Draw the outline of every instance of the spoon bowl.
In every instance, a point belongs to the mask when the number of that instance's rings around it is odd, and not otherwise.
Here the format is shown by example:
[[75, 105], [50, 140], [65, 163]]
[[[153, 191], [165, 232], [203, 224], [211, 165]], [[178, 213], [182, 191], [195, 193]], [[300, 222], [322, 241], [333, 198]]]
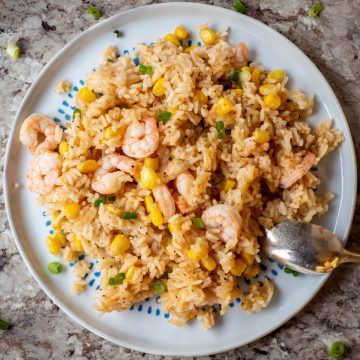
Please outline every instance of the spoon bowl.
[[292, 269], [302, 273], [318, 275], [325, 273], [330, 272], [343, 262], [360, 262], [360, 255], [346, 251], [341, 242], [333, 232], [323, 227], [314, 224], [291, 221], [285, 221], [277, 225], [271, 229], [266, 229], [266, 235], [263, 246], [265, 253], [276, 261], [285, 265]]

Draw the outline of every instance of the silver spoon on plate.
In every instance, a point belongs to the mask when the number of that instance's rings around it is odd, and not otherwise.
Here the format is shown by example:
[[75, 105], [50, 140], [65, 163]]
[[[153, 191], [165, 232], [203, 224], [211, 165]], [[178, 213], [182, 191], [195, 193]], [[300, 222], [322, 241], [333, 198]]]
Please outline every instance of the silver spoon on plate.
[[360, 254], [358, 254], [345, 250], [342, 244], [335, 234], [323, 227], [313, 224], [290, 221], [286, 221], [280, 223], [271, 229], [266, 229], [266, 235], [263, 245], [263, 249], [268, 256], [280, 263], [283, 264], [296, 271], [307, 274], [320, 275], [324, 273], [330, 272], [342, 263], [351, 262], [360, 263]]

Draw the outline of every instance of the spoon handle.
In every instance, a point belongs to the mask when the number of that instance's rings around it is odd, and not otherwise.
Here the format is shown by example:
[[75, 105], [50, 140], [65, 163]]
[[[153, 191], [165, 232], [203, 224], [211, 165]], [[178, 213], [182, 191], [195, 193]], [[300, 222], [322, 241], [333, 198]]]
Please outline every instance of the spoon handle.
[[360, 254], [351, 252], [346, 250], [345, 249], [342, 253], [341, 261], [339, 262], [343, 263], [350, 262], [356, 263], [360, 263]]

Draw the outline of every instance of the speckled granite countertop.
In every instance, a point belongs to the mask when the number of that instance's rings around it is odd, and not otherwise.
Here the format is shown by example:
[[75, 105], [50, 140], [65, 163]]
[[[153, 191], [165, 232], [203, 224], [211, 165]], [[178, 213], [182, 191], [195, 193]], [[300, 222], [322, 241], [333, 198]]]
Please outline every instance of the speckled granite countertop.
[[[0, 202], [0, 317], [8, 320], [15, 326], [9, 331], [0, 333], [0, 359], [128, 359], [135, 360], [143, 358], [152, 359], [165, 358], [143, 354], [116, 346], [78, 326], [56, 307], [35, 282], [26, 268], [14, 244], [7, 222], [1, 188]], [[360, 61], [359, 57], [360, 43], [360, 0], [323, 1], [325, 8], [319, 19], [310, 22], [307, 13], [311, 0], [243, 0], [248, 6], [248, 15], [269, 25], [283, 34], [303, 50], [321, 70], [332, 86], [342, 105], [351, 128], [357, 154], [360, 150]], [[7, 139], [16, 110], [31, 83], [48, 60], [70, 40], [95, 22], [85, 11], [90, 1], [22, 0], [0, 0], [0, 122], [0, 152], [2, 165]], [[307, 307], [282, 327], [269, 335], [251, 344], [226, 353], [201, 358], [230, 359], [328, 359], [325, 343], [330, 338], [340, 338], [349, 346], [345, 359], [360, 359], [360, 266], [348, 265], [335, 272], [320, 292]], [[103, 10], [103, 17], [108, 17], [122, 10], [159, 1], [133, 0], [94, 0], [94, 4]], [[348, 244], [349, 249], [360, 251], [360, 211], [358, 206]], [[9, 40], [17, 40], [24, 52], [23, 58], [15, 63], [5, 56], [4, 48]], [[215, 0], [209, 3], [230, 8], [231, 1]]]

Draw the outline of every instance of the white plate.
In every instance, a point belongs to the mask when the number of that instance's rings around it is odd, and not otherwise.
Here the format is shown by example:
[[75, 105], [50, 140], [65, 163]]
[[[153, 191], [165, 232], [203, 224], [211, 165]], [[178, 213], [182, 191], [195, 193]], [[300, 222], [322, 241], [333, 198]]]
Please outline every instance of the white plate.
[[[169, 355], [202, 355], [220, 352], [246, 344], [272, 331], [293, 316], [310, 300], [323, 284], [327, 277], [297, 276], [288, 275], [275, 262], [268, 262], [260, 277], [270, 276], [276, 284], [276, 292], [270, 307], [259, 313], [250, 315], [241, 311], [236, 300], [224, 318], [219, 319], [215, 327], [204, 333], [199, 323], [195, 322], [186, 327], [180, 328], [170, 325], [159, 304], [153, 299], [136, 306], [132, 311], [108, 314], [101, 317], [92, 307], [98, 280], [96, 266], [86, 279], [92, 284], [86, 292], [78, 296], [73, 295], [71, 291], [71, 268], [59, 276], [52, 276], [46, 270], [47, 264], [55, 259], [47, 251], [43, 239], [49, 232], [48, 219], [36, 202], [36, 196], [28, 191], [23, 184], [30, 157], [26, 149], [19, 144], [18, 136], [21, 123], [30, 113], [41, 112], [65, 122], [70, 118], [75, 88], [69, 96], [59, 96], [54, 93], [55, 83], [62, 79], [69, 79], [79, 88], [85, 75], [99, 64], [103, 49], [110, 44], [118, 46], [122, 53], [131, 51], [137, 42], [152, 42], [167, 33], [172, 32], [176, 25], [183, 24], [196, 36], [197, 26], [206, 22], [215, 29], [230, 28], [230, 42], [235, 45], [239, 40], [246, 41], [251, 51], [251, 58], [259, 61], [268, 68], [282, 68], [290, 75], [290, 87], [298, 87], [308, 93], [315, 94], [316, 102], [315, 112], [311, 117], [311, 123], [315, 124], [329, 117], [334, 119], [335, 126], [343, 131], [346, 139], [339, 149], [322, 161], [319, 171], [323, 184], [319, 191], [330, 190], [337, 195], [331, 203], [329, 212], [320, 221], [345, 241], [352, 221], [356, 188], [355, 159], [352, 140], [346, 120], [334, 93], [320, 72], [302, 52], [284, 37], [256, 20], [225, 9], [207, 5], [188, 3], [167, 3], [143, 7], [121, 13], [99, 23], [78, 36], [60, 51], [47, 65], [32, 85], [23, 101], [15, 120], [6, 152], [4, 184], [6, 207], [12, 232], [21, 255], [36, 280], [53, 301], [67, 314], [81, 325], [102, 337], [120, 345], [150, 353]], [[124, 37], [117, 39], [113, 31], [117, 29], [124, 31]], [[19, 188], [13, 187], [16, 182], [21, 183]]]

